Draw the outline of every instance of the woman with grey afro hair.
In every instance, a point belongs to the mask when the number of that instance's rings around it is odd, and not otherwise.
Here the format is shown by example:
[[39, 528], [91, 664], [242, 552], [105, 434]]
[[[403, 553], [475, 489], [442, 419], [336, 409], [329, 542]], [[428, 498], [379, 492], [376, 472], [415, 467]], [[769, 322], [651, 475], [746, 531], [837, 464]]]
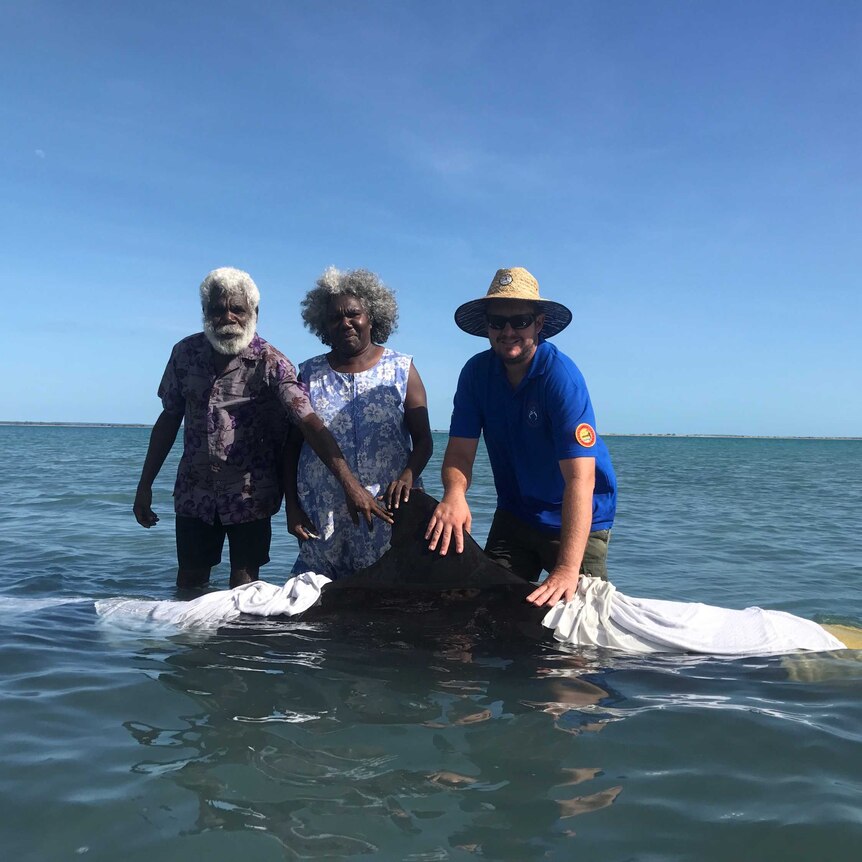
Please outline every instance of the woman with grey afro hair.
[[[396, 327], [397, 307], [394, 296], [376, 274], [362, 268], [345, 272], [329, 267], [302, 301], [303, 322], [330, 350], [301, 364], [298, 377], [306, 385], [313, 409], [335, 437], [351, 470], [355, 472], [371, 495], [382, 498], [391, 510], [408, 500], [412, 488], [422, 488], [420, 475], [433, 453], [425, 389], [411, 356], [382, 346]], [[386, 524], [374, 524], [374, 531], [352, 520], [332, 480], [314, 451], [295, 436], [288, 444], [285, 455], [285, 497], [289, 531], [300, 541], [300, 551], [293, 572], [313, 571], [335, 579], [372, 564], [388, 549], [392, 529]]]
[[332, 266], [325, 270], [316, 283], [316, 287], [310, 290], [302, 302], [302, 316], [306, 327], [326, 345], [332, 347], [328, 331], [328, 310], [330, 299], [334, 297], [351, 296], [360, 301], [371, 322], [371, 340], [377, 344], [384, 344], [397, 328], [397, 304], [393, 293], [376, 274], [365, 269], [341, 271]]

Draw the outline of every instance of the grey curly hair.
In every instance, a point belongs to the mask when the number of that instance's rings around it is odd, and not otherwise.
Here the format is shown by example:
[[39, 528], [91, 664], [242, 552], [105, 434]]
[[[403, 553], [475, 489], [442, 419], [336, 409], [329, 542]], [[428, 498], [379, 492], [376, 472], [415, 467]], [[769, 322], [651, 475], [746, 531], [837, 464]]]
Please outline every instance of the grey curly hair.
[[243, 296], [252, 310], [257, 310], [260, 300], [259, 290], [250, 276], [247, 272], [231, 267], [222, 267], [213, 270], [205, 277], [200, 286], [200, 296], [202, 308], [206, 312], [213, 291], [218, 294], [222, 293], [228, 297], [235, 296]]
[[302, 316], [305, 326], [327, 346], [332, 346], [328, 331], [328, 306], [331, 298], [350, 295], [360, 300], [371, 322], [371, 338], [374, 343], [383, 344], [397, 328], [398, 309], [394, 294], [380, 279], [376, 274], [365, 269], [342, 271], [331, 265], [317, 280], [316, 287], [310, 290], [302, 301]]

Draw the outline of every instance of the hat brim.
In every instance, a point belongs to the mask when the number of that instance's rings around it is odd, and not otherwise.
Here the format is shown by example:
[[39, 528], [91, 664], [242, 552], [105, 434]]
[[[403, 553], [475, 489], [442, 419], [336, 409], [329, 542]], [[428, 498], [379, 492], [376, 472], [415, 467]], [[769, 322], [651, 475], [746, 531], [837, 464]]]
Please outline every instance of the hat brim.
[[[462, 304], [456, 311], [454, 317], [457, 326], [469, 334], [487, 338], [488, 332], [486, 311], [488, 301], [494, 297], [484, 297]], [[541, 307], [541, 313], [545, 318], [541, 333], [546, 338], [552, 337], [560, 332], [568, 326], [572, 319], [572, 312], [562, 304], [548, 300], [518, 300], [528, 302]]]

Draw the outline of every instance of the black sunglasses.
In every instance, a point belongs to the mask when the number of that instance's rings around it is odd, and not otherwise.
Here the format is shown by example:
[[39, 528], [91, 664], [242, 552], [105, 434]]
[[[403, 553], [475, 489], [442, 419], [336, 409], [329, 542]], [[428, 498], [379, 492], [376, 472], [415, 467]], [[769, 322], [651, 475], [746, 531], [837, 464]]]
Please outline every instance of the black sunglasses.
[[488, 326], [492, 329], [497, 330], [503, 330], [507, 323], [515, 330], [525, 329], [534, 323], [536, 318], [536, 314], [527, 313], [509, 316], [489, 314], [486, 317]]

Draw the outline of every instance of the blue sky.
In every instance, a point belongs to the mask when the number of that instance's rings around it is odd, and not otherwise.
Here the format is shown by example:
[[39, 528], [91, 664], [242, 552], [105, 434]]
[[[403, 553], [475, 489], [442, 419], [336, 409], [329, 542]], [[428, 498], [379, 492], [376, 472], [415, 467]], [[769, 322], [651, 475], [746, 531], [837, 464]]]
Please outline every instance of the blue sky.
[[617, 433], [707, 433], [862, 436], [862, 324], [860, 213], [862, 201], [862, 5], [856, 2], [652, 2], [206, 2], [30, 2], [0, 4], [4, 49], [0, 61], [0, 280], [8, 326], [2, 350], [7, 376], [0, 420], [152, 422], [161, 408], [154, 393], [173, 342], [200, 328], [197, 284], [216, 265], [247, 268], [262, 290], [260, 333], [297, 362], [323, 349], [301, 326], [299, 301], [326, 265], [373, 268], [398, 294], [402, 323], [389, 344], [412, 354], [427, 386], [433, 428], [446, 428], [459, 367], [484, 344], [454, 327], [454, 307], [484, 293], [497, 267], [523, 265], [538, 277], [543, 294], [571, 306], [575, 322], [555, 340], [586, 374], [601, 431]]

